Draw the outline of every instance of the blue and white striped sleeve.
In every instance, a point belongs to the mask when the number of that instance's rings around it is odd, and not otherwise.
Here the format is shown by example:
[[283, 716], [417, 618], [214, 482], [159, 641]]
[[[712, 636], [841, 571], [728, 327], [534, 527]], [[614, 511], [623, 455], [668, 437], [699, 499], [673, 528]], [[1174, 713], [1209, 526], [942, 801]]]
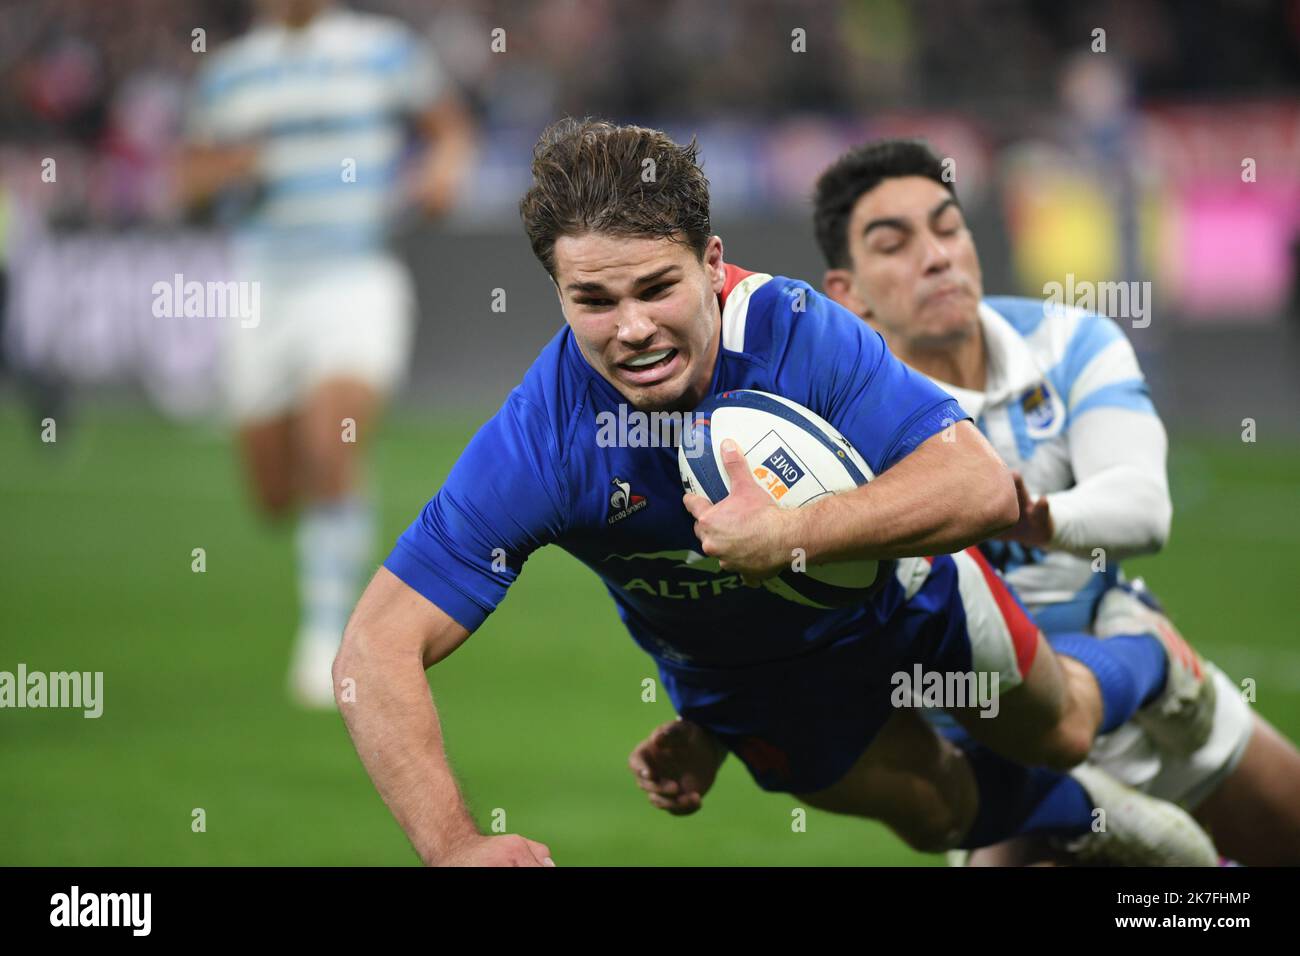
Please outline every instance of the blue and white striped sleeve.
[[1133, 349], [1117, 323], [1103, 316], [1084, 314], [1076, 321], [1060, 362], [1050, 375], [1065, 401], [1068, 448], [1075, 484], [1070, 489], [1047, 495], [1054, 526], [1052, 547], [1088, 557], [1101, 548], [1112, 560], [1160, 550], [1168, 538], [1172, 514], [1166, 471], [1167, 437]]
[[397, 110], [407, 114], [419, 114], [433, 106], [447, 91], [449, 85], [446, 73], [430, 44], [414, 32], [404, 29], [390, 43], [379, 60], [383, 64]]
[[185, 137], [195, 145], [218, 146], [242, 140], [252, 132], [252, 118], [249, 114], [250, 97], [239, 93], [247, 90], [265, 70], [265, 65], [251, 59], [244, 46], [236, 45], [213, 54], [213, 58], [200, 70], [190, 91], [185, 122]]
[[1065, 399], [1067, 411], [1067, 428], [1086, 413], [1096, 408], [1118, 408], [1154, 416], [1156, 412], [1134, 351], [1120, 327], [1110, 318], [1085, 312], [1080, 316], [1070, 335], [1061, 360], [1051, 374], [1059, 394]]

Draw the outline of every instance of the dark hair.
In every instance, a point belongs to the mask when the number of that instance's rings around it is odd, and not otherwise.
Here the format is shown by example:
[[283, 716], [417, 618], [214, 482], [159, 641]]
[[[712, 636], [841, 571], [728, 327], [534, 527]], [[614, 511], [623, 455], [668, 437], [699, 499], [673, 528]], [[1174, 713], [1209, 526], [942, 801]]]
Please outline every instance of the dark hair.
[[944, 179], [944, 163], [923, 140], [886, 139], [866, 144], [849, 151], [836, 160], [817, 180], [814, 197], [814, 227], [817, 240], [829, 268], [845, 268], [849, 266], [848, 220], [858, 199], [878, 186], [883, 179], [911, 176], [921, 176], [935, 181], [955, 197], [954, 184]]
[[594, 231], [629, 237], [667, 238], [687, 243], [701, 260], [711, 232], [708, 183], [698, 163], [698, 146], [694, 138], [686, 146], [678, 145], [661, 131], [635, 126], [620, 126], [599, 120], [566, 118], [553, 124], [542, 133], [534, 149], [532, 165], [533, 185], [520, 201], [520, 214], [534, 253], [554, 280], [555, 276], [553, 249], [557, 237]]

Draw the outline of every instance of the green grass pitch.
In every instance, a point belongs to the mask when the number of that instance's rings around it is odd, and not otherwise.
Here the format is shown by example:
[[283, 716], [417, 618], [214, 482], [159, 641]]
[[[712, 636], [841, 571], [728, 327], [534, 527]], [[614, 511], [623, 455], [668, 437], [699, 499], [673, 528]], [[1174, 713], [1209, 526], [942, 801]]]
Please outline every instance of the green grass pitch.
[[[368, 781], [337, 714], [306, 714], [291, 708], [282, 689], [296, 616], [291, 535], [261, 527], [246, 502], [227, 437], [217, 429], [168, 424], [143, 411], [93, 409], [53, 446], [39, 443], [35, 426], [10, 403], [0, 418], [0, 669], [104, 671], [104, 714], [96, 721], [69, 710], [0, 710], [0, 865], [414, 864], [414, 855]], [[533, 557], [500, 611], [431, 677], [451, 756], [475, 816], [485, 829], [499, 807], [509, 830], [549, 843], [559, 864], [933, 865], [942, 859], [914, 854], [878, 824], [809, 811], [806, 832], [792, 831], [795, 797], [760, 792], [733, 757], [698, 815], [676, 819], [650, 807], [625, 768], [629, 747], [673, 713], [665, 694], [643, 703], [640, 681], [656, 675], [650, 661], [626, 636], [598, 580], [568, 556], [551, 547]], [[1256, 680], [1256, 708], [1293, 738], [1300, 737], [1300, 594], [1294, 548], [1300, 532], [1300, 447], [1225, 439], [1178, 438], [1171, 464], [1176, 510], [1173, 539], [1164, 556], [1126, 564], [1162, 597], [1189, 638], [1235, 678]], [[470, 421], [440, 425], [408, 415], [389, 420], [373, 450], [385, 550], [436, 488], [473, 429]], [[191, 551], [205, 548], [207, 572], [191, 572]], [[190, 829], [195, 807], [206, 813], [206, 833]]]

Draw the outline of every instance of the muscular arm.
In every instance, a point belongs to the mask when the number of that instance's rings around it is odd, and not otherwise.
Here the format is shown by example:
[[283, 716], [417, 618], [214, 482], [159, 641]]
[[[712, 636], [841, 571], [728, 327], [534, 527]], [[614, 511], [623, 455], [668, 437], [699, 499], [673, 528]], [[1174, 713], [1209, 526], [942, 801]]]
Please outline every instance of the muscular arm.
[[696, 519], [695, 531], [706, 555], [719, 557], [722, 568], [740, 572], [747, 580], [769, 577], [789, 563], [793, 549], [802, 548], [809, 563], [843, 560], [880, 560], [954, 552], [993, 535], [1015, 523], [1019, 508], [1011, 475], [992, 448], [968, 420], [955, 424], [951, 442], [939, 432], [868, 484], [799, 509], [780, 509], [757, 483], [737, 448], [724, 442], [723, 463], [730, 477], [730, 494], [714, 506], [703, 496], [687, 494], [683, 503]]
[[912, 452], [868, 484], [847, 493], [828, 497], [809, 507], [789, 512], [796, 520], [788, 535], [791, 547], [804, 547], [809, 562], [856, 559], [877, 560], [955, 552], [1000, 532], [1016, 522], [1018, 508], [1012, 477], [990, 445], [969, 421], [961, 421], [945, 442], [945, 433], [933, 435]]
[[[468, 631], [382, 566], [363, 594], [349, 622], [332, 672], [341, 712], [360, 757], [376, 787], [423, 862], [431, 864], [444, 860], [459, 843], [480, 835], [465, 806], [445, 754], [440, 726], [424, 670], [448, 656], [468, 638]], [[340, 687], [349, 678], [355, 681], [355, 702], [344, 702]]]
[[1054, 528], [1050, 547], [1089, 557], [1094, 548], [1104, 548], [1112, 559], [1160, 551], [1168, 537], [1173, 510], [1166, 477], [1167, 436], [1158, 416], [1117, 408], [1096, 408], [1082, 415], [1071, 426], [1069, 437], [1070, 458], [1076, 482], [1071, 489], [1046, 495]]

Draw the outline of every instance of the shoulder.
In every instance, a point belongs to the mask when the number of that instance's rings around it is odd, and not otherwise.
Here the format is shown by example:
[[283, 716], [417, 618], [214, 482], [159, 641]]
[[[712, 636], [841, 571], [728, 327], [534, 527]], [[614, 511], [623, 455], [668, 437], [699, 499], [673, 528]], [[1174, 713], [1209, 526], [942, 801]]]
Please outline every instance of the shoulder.
[[1004, 319], [1022, 336], [1027, 338], [1038, 330], [1045, 317], [1046, 310], [1042, 300], [1016, 296], [988, 296], [983, 299], [984, 304], [991, 308]]
[[1019, 333], [1044, 365], [1076, 374], [1091, 361], [1113, 346], [1120, 350], [1129, 350], [1127, 337], [1115, 321], [1103, 315], [1083, 309], [1034, 298], [1006, 296], [991, 296], [984, 299], [985, 305], [991, 308]]
[[783, 276], [753, 273], [739, 283], [725, 300], [723, 310], [723, 349], [767, 361], [804, 342], [829, 350], [821, 357], [831, 362], [836, 355], [828, 349], [835, 343], [856, 348], [877, 336], [867, 323], [803, 281]]
[[340, 9], [331, 13], [323, 31], [324, 38], [337, 52], [348, 52], [365, 57], [368, 65], [378, 68], [401, 66], [419, 50], [421, 41], [415, 31], [399, 20], [390, 17], [358, 11]]
[[277, 67], [271, 31], [263, 27], [256, 27], [247, 33], [229, 41], [214, 51], [198, 70], [198, 91], [205, 97], [219, 96], [247, 82], [256, 80]]

